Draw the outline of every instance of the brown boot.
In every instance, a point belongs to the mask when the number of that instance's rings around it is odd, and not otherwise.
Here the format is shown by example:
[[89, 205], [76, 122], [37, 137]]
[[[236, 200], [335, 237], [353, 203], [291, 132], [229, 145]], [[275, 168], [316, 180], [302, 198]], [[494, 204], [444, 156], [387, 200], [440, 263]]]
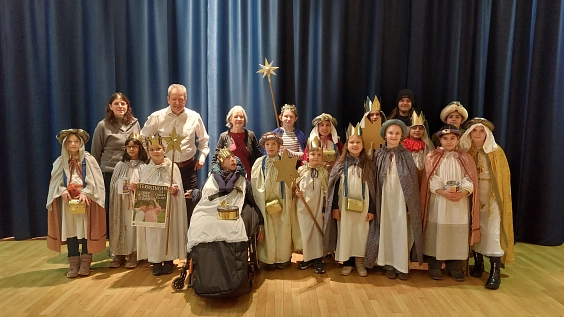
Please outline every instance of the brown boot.
[[126, 262], [125, 257], [125, 255], [114, 255], [114, 256], [109, 266], [111, 268], [119, 268], [122, 264]]
[[88, 276], [90, 273], [90, 265], [92, 261], [92, 254], [82, 254], [80, 258], [80, 267], [78, 271], [78, 275], [84, 276]]
[[128, 269], [132, 269], [137, 267], [138, 263], [137, 256], [137, 252], [133, 251], [129, 256], [129, 258], [125, 265], [125, 268]]
[[67, 277], [70, 278], [76, 278], [78, 275], [80, 260], [80, 256], [70, 256], [69, 258], [68, 256], [69, 265], [69, 269], [67, 273]]

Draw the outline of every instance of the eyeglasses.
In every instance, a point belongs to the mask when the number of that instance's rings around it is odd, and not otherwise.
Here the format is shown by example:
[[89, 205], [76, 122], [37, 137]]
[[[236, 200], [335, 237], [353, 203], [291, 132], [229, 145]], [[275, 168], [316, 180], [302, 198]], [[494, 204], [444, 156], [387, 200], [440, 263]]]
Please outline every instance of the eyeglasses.
[[131, 146], [126, 146], [126, 149], [131, 150], [135, 150], [133, 149], [139, 148], [139, 145], [135, 145]]
[[81, 141], [73, 141], [67, 140], [66, 143], [69, 144], [81, 144]]

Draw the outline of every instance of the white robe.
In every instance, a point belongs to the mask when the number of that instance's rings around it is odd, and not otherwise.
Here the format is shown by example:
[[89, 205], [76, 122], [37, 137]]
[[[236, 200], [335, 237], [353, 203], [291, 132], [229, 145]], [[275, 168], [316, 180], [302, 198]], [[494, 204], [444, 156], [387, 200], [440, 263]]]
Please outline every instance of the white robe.
[[394, 154], [390, 166], [383, 184], [382, 191], [382, 195], [380, 223], [379, 249], [376, 264], [382, 266], [387, 265], [392, 266], [398, 271], [404, 273], [409, 273], [409, 252], [414, 242], [413, 234], [407, 213], [406, 200], [401, 185], [399, 176], [396, 165], [396, 157]]
[[501, 247], [500, 238], [501, 223], [500, 210], [496, 199], [492, 199], [495, 194], [492, 190], [491, 176], [488, 171], [488, 169], [485, 165], [487, 159], [483, 153], [479, 153], [482, 162], [484, 166], [478, 166], [479, 189], [480, 205], [480, 226], [481, 240], [473, 245], [475, 251], [484, 255], [494, 257], [500, 257], [504, 255], [504, 251]]
[[[219, 187], [212, 174], [208, 179], [204, 185], [201, 194], [201, 199], [195, 207], [191, 218], [190, 225], [187, 236], [187, 251], [191, 252], [192, 248], [201, 243], [206, 243], [220, 241], [224, 241], [230, 243], [240, 242], [248, 240], [243, 219], [241, 215], [245, 201], [246, 178], [241, 175], [234, 185], [238, 187], [243, 191], [240, 192], [234, 188], [228, 195], [219, 197], [211, 201], [207, 198], [217, 193]], [[221, 220], [217, 219], [217, 208], [224, 199], [229, 205], [238, 207], [240, 212], [238, 220]]]
[[[172, 200], [170, 211], [170, 220], [165, 228], [138, 227], [138, 260], [147, 259], [152, 263], [158, 263], [178, 259], [182, 260], [186, 258], [186, 233], [188, 229], [187, 220], [186, 205], [182, 190], [183, 187], [180, 172], [176, 164], [172, 164], [169, 158], [165, 158], [165, 161], [159, 165], [155, 165], [152, 160], [144, 169], [140, 178], [140, 182], [157, 185], [170, 186], [170, 180], [171, 168], [174, 168], [173, 183], [177, 185], [179, 189], [179, 194], [175, 197], [169, 194], [169, 199]], [[168, 250], [168, 254], [166, 254], [167, 244], [167, 227], [170, 227]]]
[[[123, 221], [120, 230], [124, 230], [125, 234], [125, 250], [111, 250], [114, 254], [121, 255], [127, 255], [137, 251], [139, 243], [145, 243], [145, 241], [138, 241], [137, 237], [139, 228], [131, 225], [133, 216], [135, 212], [133, 207], [134, 205], [133, 191], [128, 194], [117, 194], [117, 186], [121, 185], [116, 180], [115, 185], [111, 188], [113, 196], [122, 200], [119, 204], [121, 208], [117, 212], [123, 214]], [[140, 165], [131, 164], [120, 162], [116, 166], [115, 171], [121, 170], [121, 164], [127, 164], [129, 166], [123, 175], [116, 175], [117, 179], [122, 178], [128, 179], [129, 183], [138, 183], [140, 178], [140, 168], [145, 166], [144, 164]], [[146, 249], [146, 245], [140, 248]], [[115, 210], [110, 210], [110, 212], [116, 212]], [[111, 203], [110, 208], [114, 207]]]
[[470, 206], [469, 196], [463, 196], [461, 200], [457, 202], [452, 202], [442, 196], [436, 194], [436, 190], [443, 189], [448, 181], [460, 181], [460, 190], [466, 190], [473, 193], [473, 185], [471, 179], [465, 176], [463, 170], [458, 161], [458, 153], [454, 151], [447, 152], [436, 172], [429, 180], [430, 184], [429, 189], [431, 193], [429, 200], [427, 227], [425, 231], [425, 243], [424, 254], [435, 257], [439, 260], [467, 260], [469, 251], [469, 228]]
[[[315, 179], [311, 177], [311, 170], [306, 166], [301, 166], [298, 171], [300, 175], [300, 179], [298, 184], [300, 189], [303, 193], [303, 197], [314, 216], [320, 228], [323, 228], [323, 205], [327, 191], [328, 171], [322, 167], [318, 167], [318, 175]], [[300, 231], [303, 250], [303, 260], [306, 261], [323, 257], [323, 237], [315, 225], [312, 218], [301, 199], [296, 198], [297, 215]]]
[[[344, 169], [343, 173], [340, 177], [340, 182], [338, 202], [341, 215], [341, 220], [337, 220], [337, 228], [338, 232], [337, 243], [335, 254], [336, 261], [346, 261], [351, 257], [364, 257], [366, 249], [369, 227], [369, 223], [366, 219], [369, 207], [369, 189], [367, 184], [365, 184], [364, 197], [364, 208], [363, 212], [346, 211], [346, 201], [344, 193]], [[362, 200], [362, 190], [361, 167], [350, 166], [348, 169], [348, 197], [355, 199]]]
[[[267, 264], [282, 263], [289, 261], [292, 256], [292, 232], [291, 224], [292, 200], [290, 191], [286, 186], [284, 189], [284, 198], [282, 198], [281, 187], [281, 183], [276, 181], [278, 170], [274, 167], [273, 162], [279, 159], [278, 157], [272, 158], [267, 158], [265, 162], [265, 173], [262, 172], [262, 166], [264, 156], [255, 161], [252, 168], [252, 173], [251, 180], [253, 193], [256, 203], [264, 217], [265, 240], [258, 242], [257, 248], [259, 260]], [[271, 215], [266, 212], [266, 202], [276, 198], [282, 203], [282, 211], [275, 213]]]
[[[87, 229], [88, 219], [86, 213], [82, 214], [73, 214], [68, 212], [68, 203], [61, 204], [62, 218], [62, 226], [61, 241], [65, 241], [69, 238], [76, 237], [79, 239], [85, 239], [87, 236]], [[82, 179], [78, 173], [74, 170], [70, 178], [69, 184], [75, 184], [81, 186], [83, 185]]]

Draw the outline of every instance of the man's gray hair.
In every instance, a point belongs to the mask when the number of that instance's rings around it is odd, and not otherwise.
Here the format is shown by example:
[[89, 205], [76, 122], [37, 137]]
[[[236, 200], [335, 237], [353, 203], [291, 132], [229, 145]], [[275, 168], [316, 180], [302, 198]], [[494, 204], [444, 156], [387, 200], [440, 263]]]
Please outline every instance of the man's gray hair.
[[171, 84], [168, 89], [168, 96], [170, 96], [172, 92], [176, 90], [176, 91], [183, 94], [186, 99], [187, 97], [187, 92], [186, 87], [180, 84]]

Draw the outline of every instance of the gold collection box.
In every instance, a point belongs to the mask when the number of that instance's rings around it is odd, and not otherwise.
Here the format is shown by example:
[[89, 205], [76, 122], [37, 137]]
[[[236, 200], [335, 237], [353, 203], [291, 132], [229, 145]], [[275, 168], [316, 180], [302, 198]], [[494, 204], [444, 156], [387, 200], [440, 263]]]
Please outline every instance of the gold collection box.
[[80, 203], [78, 199], [73, 199], [75, 200], [70, 200], [68, 204], [68, 209], [69, 213], [74, 214], [85, 214], [86, 212], [86, 204], [84, 203]]

